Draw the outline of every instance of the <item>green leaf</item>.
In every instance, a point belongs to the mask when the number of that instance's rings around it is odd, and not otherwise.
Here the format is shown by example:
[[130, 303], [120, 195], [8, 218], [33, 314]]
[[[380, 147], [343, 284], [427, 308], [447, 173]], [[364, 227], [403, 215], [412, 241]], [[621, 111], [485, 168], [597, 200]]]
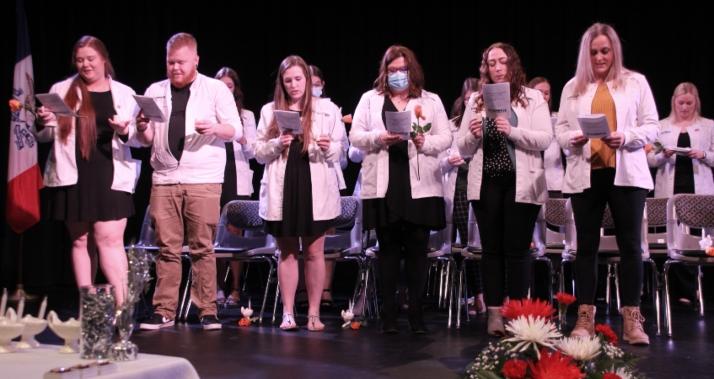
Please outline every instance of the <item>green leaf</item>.
[[429, 123], [423, 126], [423, 132], [427, 132], [431, 129], [432, 125], [433, 124]]

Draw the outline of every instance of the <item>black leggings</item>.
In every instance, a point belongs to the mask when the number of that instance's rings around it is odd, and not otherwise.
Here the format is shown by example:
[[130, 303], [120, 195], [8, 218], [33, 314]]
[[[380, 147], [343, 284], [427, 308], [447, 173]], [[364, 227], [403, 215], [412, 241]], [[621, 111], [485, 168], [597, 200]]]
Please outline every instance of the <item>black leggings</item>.
[[427, 252], [429, 237], [429, 230], [424, 227], [401, 221], [385, 227], [376, 228], [379, 245], [378, 262], [381, 277], [383, 317], [385, 322], [395, 322], [397, 315], [397, 307], [395, 298], [400, 271], [400, 263], [403, 256], [405, 261], [405, 269], [409, 294], [409, 319], [415, 321], [422, 321], [422, 297], [425, 289], [427, 273]]
[[609, 205], [615, 225], [615, 233], [621, 261], [620, 270], [622, 306], [639, 306], [643, 279], [643, 271], [641, 241], [641, 233], [643, 213], [648, 190], [642, 188], [614, 186], [615, 169], [606, 168], [591, 171], [591, 187], [582, 193], [574, 194], [571, 198], [577, 232], [577, 249], [575, 266], [577, 298], [581, 304], [594, 305], [597, 286], [597, 253], [599, 249], [601, 222], [606, 205]]
[[473, 207], [479, 228], [483, 252], [481, 271], [486, 306], [499, 306], [503, 304], [506, 294], [512, 299], [521, 299], [527, 297], [531, 281], [531, 260], [530, 246], [536, 218], [540, 209], [539, 205], [515, 202], [515, 176], [493, 178], [484, 177], [481, 189], [480, 200], [471, 202]]

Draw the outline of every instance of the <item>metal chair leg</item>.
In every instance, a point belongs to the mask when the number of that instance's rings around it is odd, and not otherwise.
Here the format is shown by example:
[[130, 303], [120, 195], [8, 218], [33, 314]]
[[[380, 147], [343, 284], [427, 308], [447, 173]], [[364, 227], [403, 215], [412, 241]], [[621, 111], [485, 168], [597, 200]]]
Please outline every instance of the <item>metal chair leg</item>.
[[621, 308], [620, 286], [619, 283], [619, 265], [620, 264], [616, 263], [614, 265], [613, 272], [615, 283], [615, 287], [616, 303], [617, 309], [618, 313]]
[[698, 289], [697, 298], [699, 305], [699, 313], [700, 317], [704, 317], [704, 309], [703, 292], [702, 279], [703, 275], [701, 265], [697, 265], [697, 283]]
[[667, 333], [670, 338], [672, 337], [671, 307], [671, 299], [669, 285], [669, 275], [670, 261], [666, 261], [663, 267], [665, 294], [664, 298], [665, 306], [665, 324], [667, 329]]
[[608, 314], [610, 313], [611, 303], [611, 291], [612, 269], [612, 265], [608, 263], [607, 265], [606, 282], [605, 294], [606, 308]]

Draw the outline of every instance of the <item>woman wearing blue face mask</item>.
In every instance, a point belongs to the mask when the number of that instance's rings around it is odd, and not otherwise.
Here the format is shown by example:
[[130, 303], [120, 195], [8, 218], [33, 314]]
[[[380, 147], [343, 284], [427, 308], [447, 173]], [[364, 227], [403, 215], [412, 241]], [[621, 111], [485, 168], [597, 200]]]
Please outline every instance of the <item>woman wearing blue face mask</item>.
[[[363, 200], [363, 220], [366, 229], [376, 229], [379, 245], [378, 262], [382, 284], [383, 332], [398, 333], [395, 295], [402, 255], [405, 259], [409, 299], [409, 319], [412, 331], [419, 334], [427, 332], [423, 322], [421, 298], [426, 284], [427, 262], [427, 247], [430, 230], [444, 229], [445, 219], [442, 180], [438, 155], [449, 147], [452, 139], [447, 115], [439, 96], [423, 90], [424, 80], [422, 70], [413, 52], [406, 47], [395, 45], [388, 48], [381, 61], [378, 78], [374, 81], [374, 88], [363, 95], [356, 109], [350, 134], [350, 142], [364, 153], [361, 181], [361, 196]], [[424, 130], [407, 139], [386, 130], [386, 112], [409, 112], [412, 124], [421, 126]]]

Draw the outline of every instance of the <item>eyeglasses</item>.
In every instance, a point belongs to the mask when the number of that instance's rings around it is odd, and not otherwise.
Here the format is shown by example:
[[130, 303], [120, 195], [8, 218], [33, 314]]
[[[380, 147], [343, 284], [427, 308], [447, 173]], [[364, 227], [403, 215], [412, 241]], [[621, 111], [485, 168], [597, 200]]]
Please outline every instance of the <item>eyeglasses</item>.
[[408, 67], [404, 66], [402, 67], [388, 67], [387, 69], [388, 73], [393, 74], [399, 72], [403, 73], [407, 73], [409, 71]]

